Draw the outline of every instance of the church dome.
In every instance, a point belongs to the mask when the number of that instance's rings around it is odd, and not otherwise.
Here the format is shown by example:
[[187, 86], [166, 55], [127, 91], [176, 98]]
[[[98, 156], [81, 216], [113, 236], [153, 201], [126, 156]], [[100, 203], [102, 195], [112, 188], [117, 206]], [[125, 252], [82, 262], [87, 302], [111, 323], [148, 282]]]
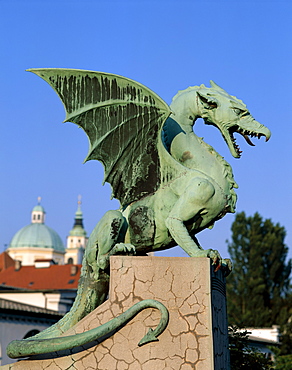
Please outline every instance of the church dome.
[[40, 212], [45, 213], [45, 212], [44, 208], [40, 205], [39, 204], [37, 205], [33, 208], [32, 212]]
[[40, 248], [51, 248], [57, 251], [65, 252], [64, 246], [62, 241], [60, 237], [55, 230], [41, 223], [33, 223], [26, 226], [21, 229], [15, 234], [10, 243], [9, 248], [29, 247]]
[[[33, 208], [31, 215], [31, 224], [24, 227], [17, 232], [12, 239], [9, 246], [9, 249], [20, 248], [47, 248], [52, 249], [59, 252], [64, 253], [65, 249], [62, 241], [59, 235], [51, 228], [44, 224], [45, 220], [45, 211], [43, 207], [39, 204]], [[40, 203], [40, 197], [39, 200]]]

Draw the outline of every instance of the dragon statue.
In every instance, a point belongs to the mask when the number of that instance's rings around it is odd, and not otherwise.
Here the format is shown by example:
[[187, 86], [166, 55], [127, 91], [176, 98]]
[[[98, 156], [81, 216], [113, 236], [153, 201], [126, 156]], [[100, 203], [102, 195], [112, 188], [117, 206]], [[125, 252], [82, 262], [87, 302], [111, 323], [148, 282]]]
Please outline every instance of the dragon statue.
[[143, 255], [149, 252], [163, 250], [178, 245], [191, 257], [209, 257], [217, 269], [224, 267], [227, 273], [231, 270], [231, 261], [222, 259], [217, 250], [202, 249], [195, 235], [206, 228], [210, 228], [228, 212], [235, 213], [236, 195], [234, 189], [237, 185], [233, 177], [231, 166], [209, 145], [194, 133], [193, 126], [198, 118], [203, 118], [205, 124], [218, 127], [234, 158], [240, 158], [242, 152], [236, 142], [235, 133], [242, 135], [249, 145], [253, 145], [250, 137], [266, 136], [266, 142], [270, 137], [270, 130], [254, 119], [243, 102], [225, 91], [212, 81], [210, 89], [204, 85], [191, 87], [176, 93], [170, 107], [157, 95], [145, 86], [127, 78], [112, 74], [81, 70], [59, 69], [29, 69], [50, 84], [62, 100], [66, 111], [66, 120], [74, 123], [83, 128], [89, 138], [90, 146], [86, 161], [97, 158], [104, 166], [105, 176], [104, 180], [112, 185], [112, 196], [118, 199], [121, 205], [119, 210], [109, 211], [104, 215], [92, 232], [85, 252], [77, 296], [71, 310], [56, 324], [31, 338], [11, 342], [7, 349], [8, 356], [15, 358], [69, 348], [87, 343], [109, 332], [145, 307], [153, 307], [162, 311], [161, 322], [154, 331], [150, 330], [139, 344], [143, 344], [156, 339], [168, 323], [167, 309], [159, 302], [152, 300], [141, 301], [122, 315], [126, 316], [113, 319], [113, 323], [73, 336], [62, 337], [63, 333], [106, 300], [109, 287], [109, 256], [120, 253]]

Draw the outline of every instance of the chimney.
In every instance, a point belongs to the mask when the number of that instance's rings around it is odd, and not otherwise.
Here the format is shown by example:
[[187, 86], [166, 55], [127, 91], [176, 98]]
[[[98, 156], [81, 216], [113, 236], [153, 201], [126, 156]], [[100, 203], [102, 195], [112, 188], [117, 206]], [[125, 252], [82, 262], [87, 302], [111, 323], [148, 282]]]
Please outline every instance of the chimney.
[[75, 276], [76, 275], [78, 270], [78, 266], [74, 265], [71, 265], [71, 276]]
[[54, 260], [50, 259], [36, 259], [34, 262], [35, 268], [49, 268], [51, 266], [56, 264]]
[[21, 269], [21, 265], [22, 265], [21, 261], [17, 260], [15, 260], [15, 271], [19, 271]]

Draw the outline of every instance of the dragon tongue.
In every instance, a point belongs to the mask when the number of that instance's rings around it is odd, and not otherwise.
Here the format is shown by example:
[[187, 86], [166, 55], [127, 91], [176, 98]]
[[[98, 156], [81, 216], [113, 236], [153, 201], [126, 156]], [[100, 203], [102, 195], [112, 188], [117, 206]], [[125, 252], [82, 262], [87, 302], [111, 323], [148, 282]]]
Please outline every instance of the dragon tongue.
[[253, 144], [248, 135], [244, 134], [246, 135], [243, 135], [247, 143], [252, 146], [255, 146], [255, 144]]

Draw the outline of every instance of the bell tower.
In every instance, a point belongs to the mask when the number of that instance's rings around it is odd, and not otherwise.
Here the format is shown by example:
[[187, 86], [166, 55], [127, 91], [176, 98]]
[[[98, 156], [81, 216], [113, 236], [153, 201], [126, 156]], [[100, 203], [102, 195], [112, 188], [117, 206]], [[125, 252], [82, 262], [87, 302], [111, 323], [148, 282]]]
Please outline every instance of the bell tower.
[[38, 197], [38, 202], [37, 206], [34, 207], [31, 214], [31, 222], [33, 223], [37, 223], [44, 224], [45, 222], [45, 212], [44, 208], [40, 205], [41, 199], [41, 197]]
[[77, 209], [75, 216], [73, 228], [72, 228], [67, 237], [67, 245], [65, 257], [65, 264], [81, 264], [83, 256], [87, 243], [88, 239], [87, 234], [83, 226], [83, 214], [81, 210], [81, 196], [78, 196]]

